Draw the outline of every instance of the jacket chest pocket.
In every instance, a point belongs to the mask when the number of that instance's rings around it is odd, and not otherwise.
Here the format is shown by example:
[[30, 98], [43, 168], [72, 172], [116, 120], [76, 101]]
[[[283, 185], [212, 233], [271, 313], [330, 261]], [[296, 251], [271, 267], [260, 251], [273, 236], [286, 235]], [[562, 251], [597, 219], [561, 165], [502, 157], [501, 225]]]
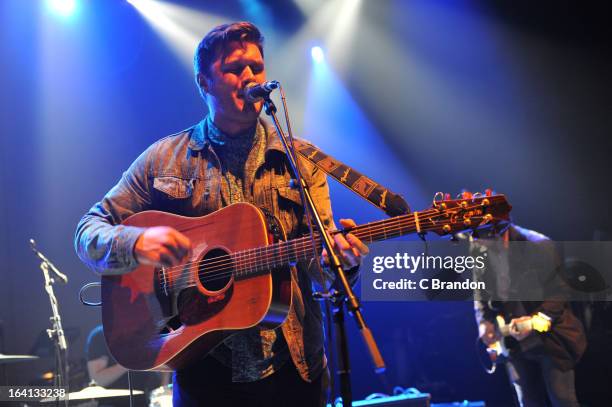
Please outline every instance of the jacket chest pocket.
[[196, 188], [196, 179], [192, 178], [173, 176], [159, 176], [154, 178], [153, 183], [153, 187], [156, 191], [156, 205], [159, 210], [170, 212], [182, 215], [193, 215], [194, 206], [194, 191]]
[[191, 178], [187, 179], [173, 176], [154, 177], [153, 187], [164, 194], [169, 199], [184, 199], [192, 196], [195, 182], [195, 179]]

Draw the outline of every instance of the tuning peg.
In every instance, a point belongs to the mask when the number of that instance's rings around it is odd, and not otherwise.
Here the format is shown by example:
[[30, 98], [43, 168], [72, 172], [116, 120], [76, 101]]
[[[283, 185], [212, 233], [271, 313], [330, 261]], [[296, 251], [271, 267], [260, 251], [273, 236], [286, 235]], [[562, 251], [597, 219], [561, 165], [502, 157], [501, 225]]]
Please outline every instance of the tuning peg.
[[491, 197], [493, 193], [493, 190], [491, 188], [487, 188], [486, 190], [485, 188], [485, 196], [487, 197]]
[[440, 192], [436, 192], [433, 198], [432, 203], [433, 207], [436, 208], [440, 208], [441, 205], [445, 205], [444, 204], [440, 204], [440, 202], [444, 201], [445, 196], [444, 193], [439, 191]]
[[488, 214], [486, 214], [483, 218], [483, 220], [481, 221], [479, 226], [482, 226], [487, 224], [491, 222], [493, 218], [492, 215]]
[[444, 200], [451, 200], [451, 196], [450, 193], [446, 193], [444, 196]]
[[463, 192], [462, 190], [461, 197], [463, 199], [471, 199], [473, 195], [470, 191], [464, 190]]

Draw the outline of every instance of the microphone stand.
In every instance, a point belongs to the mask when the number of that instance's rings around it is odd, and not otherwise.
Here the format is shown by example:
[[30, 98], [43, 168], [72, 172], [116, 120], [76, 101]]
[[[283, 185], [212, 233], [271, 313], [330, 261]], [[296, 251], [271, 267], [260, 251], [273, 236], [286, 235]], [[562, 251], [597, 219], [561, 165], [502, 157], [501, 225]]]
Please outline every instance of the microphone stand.
[[[49, 337], [55, 344], [55, 366], [54, 387], [61, 387], [66, 386], [67, 382], [68, 369], [67, 360], [68, 350], [67, 343], [62, 325], [57, 298], [54, 293], [53, 284], [56, 282], [49, 272], [51, 271], [57, 274], [61, 281], [66, 282], [67, 278], [36, 248], [33, 240], [30, 241], [33, 250], [41, 260], [40, 267], [43, 273], [45, 284], [45, 290], [49, 296], [52, 312], [50, 319], [52, 325], [52, 329], [47, 329], [47, 333]], [[66, 396], [64, 405], [68, 406], [68, 397]], [[56, 400], [56, 406], [60, 405], [59, 396]]]
[[[351, 390], [348, 345], [344, 320], [343, 304], [346, 304], [349, 314], [353, 315], [374, 364], [376, 373], [382, 373], [385, 369], [385, 363], [374, 339], [371, 331], [367, 326], [363, 317], [359, 300], [355, 295], [343, 269], [339, 258], [331, 243], [331, 239], [321, 219], [308, 187], [300, 173], [292, 143], [282, 129], [276, 114], [277, 109], [268, 94], [263, 100], [266, 114], [272, 118], [279, 137], [284, 147], [290, 165], [296, 177], [305, 206], [312, 216], [316, 227], [323, 242], [323, 247], [327, 250], [330, 266], [340, 283], [340, 287], [343, 292], [333, 295], [331, 301], [334, 306], [334, 322], [336, 333], [336, 343], [339, 357], [338, 368], [342, 401], [344, 407], [352, 406], [352, 394]], [[288, 115], [286, 117], [288, 130], [291, 132]]]

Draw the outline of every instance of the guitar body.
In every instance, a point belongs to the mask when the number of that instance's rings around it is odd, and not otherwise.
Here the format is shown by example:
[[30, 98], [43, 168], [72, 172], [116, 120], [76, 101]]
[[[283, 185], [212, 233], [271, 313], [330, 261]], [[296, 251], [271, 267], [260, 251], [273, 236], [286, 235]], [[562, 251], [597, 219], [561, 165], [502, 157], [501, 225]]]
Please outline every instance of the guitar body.
[[155, 211], [141, 212], [130, 217], [122, 224], [137, 227], [171, 226], [191, 239], [193, 250], [192, 256], [184, 266], [162, 268], [139, 266], [127, 274], [102, 276], [102, 319], [105, 338], [112, 356], [124, 367], [134, 370], [162, 370], [179, 369], [203, 357], [228, 336], [237, 331], [259, 325], [271, 328], [280, 325], [286, 317], [291, 303], [291, 275], [288, 267], [254, 273], [239, 278], [232, 272], [246, 265], [240, 258], [230, 259], [229, 254], [268, 245], [274, 242], [269, 230], [270, 222], [261, 210], [248, 203], [237, 203], [203, 217], [191, 218]]

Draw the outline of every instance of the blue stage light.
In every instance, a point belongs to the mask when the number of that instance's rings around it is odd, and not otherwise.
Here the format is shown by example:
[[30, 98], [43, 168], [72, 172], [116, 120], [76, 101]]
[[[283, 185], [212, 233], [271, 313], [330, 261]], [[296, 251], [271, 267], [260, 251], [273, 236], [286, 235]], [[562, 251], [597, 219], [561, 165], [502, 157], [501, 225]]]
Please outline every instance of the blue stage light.
[[319, 63], [323, 62], [324, 58], [324, 53], [321, 47], [317, 46], [313, 46], [311, 50], [311, 55], [313, 59], [314, 62]]
[[76, 0], [47, 0], [47, 6], [50, 11], [63, 17], [70, 17], [75, 13], [77, 4]]

